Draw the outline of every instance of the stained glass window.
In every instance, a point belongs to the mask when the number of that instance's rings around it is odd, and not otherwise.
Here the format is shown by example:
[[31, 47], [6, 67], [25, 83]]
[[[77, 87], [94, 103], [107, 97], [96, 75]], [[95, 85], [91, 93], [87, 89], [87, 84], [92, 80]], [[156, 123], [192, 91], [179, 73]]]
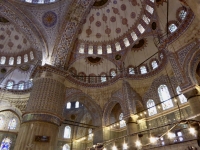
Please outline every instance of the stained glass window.
[[67, 144], [63, 145], [63, 146], [62, 150], [70, 150], [70, 146]]
[[79, 108], [79, 103], [78, 100], [75, 104], [75, 108]]
[[151, 116], [157, 114], [157, 109], [156, 109], [154, 101], [151, 99], [147, 101], [147, 105], [149, 116]]
[[177, 26], [174, 24], [170, 24], [169, 27], [168, 27], [170, 32], [172, 33], [176, 31], [177, 30]]
[[187, 102], [187, 98], [181, 93], [181, 90], [179, 86], [176, 88], [177, 94], [180, 96], [178, 96], [181, 103], [183, 103]]
[[140, 32], [140, 33], [144, 33], [145, 29], [144, 28], [140, 23], [137, 27]]
[[71, 127], [70, 126], [66, 126], [64, 130], [64, 138], [70, 138], [71, 136]]
[[123, 119], [123, 114], [122, 112], [119, 116], [120, 124], [120, 128], [121, 128], [126, 126], [126, 123]]
[[9, 65], [13, 65], [14, 63], [14, 57], [10, 57], [9, 60]]
[[105, 74], [103, 75], [101, 75], [101, 82], [106, 82], [107, 79]]
[[133, 67], [129, 67], [129, 74], [135, 74], [134, 68]]
[[18, 56], [17, 59], [17, 64], [21, 64], [21, 56]]
[[141, 66], [140, 69], [141, 74], [146, 74], [147, 73], [147, 69], [146, 66]]
[[92, 133], [92, 129], [89, 129], [88, 132], [88, 140], [91, 140], [93, 135]]
[[66, 108], [69, 109], [71, 108], [71, 102], [68, 102]]
[[126, 47], [130, 46], [129, 40], [126, 38], [123, 39], [123, 40]]
[[35, 59], [34, 58], [34, 55], [32, 51], [31, 50], [30, 55], [31, 60]]
[[181, 20], [184, 20], [187, 14], [188, 13], [184, 10], [182, 10], [179, 12], [179, 16]]
[[116, 71], [114, 70], [112, 70], [111, 73], [112, 78], [116, 76]]
[[9, 89], [13, 89], [14, 82], [12, 81], [8, 81], [7, 84], [6, 88]]
[[11, 142], [10, 138], [4, 138], [2, 142], [1, 141], [1, 145], [0, 150], [10, 150], [10, 148], [12, 141]]
[[173, 105], [170, 94], [166, 85], [160, 85], [158, 89], [158, 91], [159, 97], [161, 102], [164, 102], [162, 104], [163, 110], [169, 109], [169, 108], [173, 107]]
[[158, 67], [158, 64], [155, 60], [151, 62], [153, 63], [151, 63], [152, 65], [153, 70], [154, 69]]
[[116, 51], [120, 51], [121, 49], [121, 47], [118, 41], [116, 44], [115, 42]]
[[18, 88], [19, 90], [23, 90], [24, 88], [24, 82], [20, 82], [22, 83], [19, 83]]
[[6, 58], [7, 57], [3, 56], [1, 58], [1, 64], [5, 64], [6, 60]]
[[28, 55], [26, 53], [24, 56], [24, 62], [28, 62]]

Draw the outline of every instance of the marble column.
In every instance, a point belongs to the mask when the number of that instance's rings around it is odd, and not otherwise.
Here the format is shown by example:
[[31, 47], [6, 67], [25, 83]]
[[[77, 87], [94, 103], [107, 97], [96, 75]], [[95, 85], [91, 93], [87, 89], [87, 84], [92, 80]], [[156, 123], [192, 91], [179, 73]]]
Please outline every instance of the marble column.
[[[138, 132], [138, 126], [137, 122], [138, 116], [136, 115], [131, 115], [126, 121], [127, 129], [127, 133], [128, 135], [131, 134]], [[128, 136], [128, 149], [131, 150], [137, 150], [136, 144], [135, 143], [138, 139], [137, 133], [136, 135], [130, 136]]]
[[52, 72], [47, 71], [45, 67], [37, 72], [33, 80], [33, 86], [27, 106], [25, 113], [23, 114], [23, 118], [22, 122], [17, 139], [14, 150], [26, 150], [30, 149], [37, 150], [55, 150], [56, 145], [59, 126], [61, 124], [62, 110], [63, 112], [65, 94], [64, 77], [61, 76]]

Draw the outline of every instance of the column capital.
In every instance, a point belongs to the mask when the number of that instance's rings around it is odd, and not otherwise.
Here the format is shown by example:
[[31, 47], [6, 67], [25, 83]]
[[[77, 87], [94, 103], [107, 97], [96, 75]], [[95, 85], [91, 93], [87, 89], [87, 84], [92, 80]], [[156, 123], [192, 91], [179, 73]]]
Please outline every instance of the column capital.
[[137, 121], [139, 116], [138, 115], [134, 115], [132, 114], [127, 118], [125, 119], [127, 124], [132, 123], [138, 124], [137, 123]]

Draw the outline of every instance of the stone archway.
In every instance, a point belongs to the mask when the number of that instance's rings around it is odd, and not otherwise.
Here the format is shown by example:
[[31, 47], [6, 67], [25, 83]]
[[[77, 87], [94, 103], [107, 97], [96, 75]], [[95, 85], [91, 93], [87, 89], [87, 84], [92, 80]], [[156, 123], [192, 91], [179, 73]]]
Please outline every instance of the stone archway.
[[111, 112], [113, 108], [114, 108], [116, 104], [119, 104], [121, 107], [122, 111], [125, 117], [126, 114], [128, 114], [128, 112], [124, 105], [123, 104], [122, 100], [120, 98], [112, 97], [110, 101], [105, 105], [103, 113], [103, 125], [105, 126], [109, 124], [110, 120], [109, 117], [110, 119]]
[[[37, 58], [40, 60], [42, 60], [42, 51], [44, 53], [44, 52], [48, 53], [46, 44], [41, 34], [38, 30], [30, 20], [30, 19], [26, 17], [28, 15], [25, 15], [21, 14], [20, 10], [11, 4], [10, 2], [6, 1], [2, 1], [0, 4], [0, 14], [3, 18], [4, 17], [12, 23], [24, 33], [28, 39], [34, 49], [37, 50]], [[44, 54], [43, 55], [45, 56]]]
[[96, 121], [93, 121], [93, 125], [96, 126], [101, 126], [102, 124], [102, 111], [99, 105], [88, 95], [79, 90], [74, 89], [72, 88], [68, 88], [66, 93], [65, 104], [68, 102], [74, 102], [78, 100], [81, 103], [86, 107], [92, 118], [92, 120], [94, 120]]
[[180, 87], [186, 88], [190, 86], [194, 85], [198, 83], [195, 76], [196, 74], [196, 70], [200, 60], [200, 48], [199, 50], [200, 43], [198, 42], [194, 48], [190, 50], [187, 54], [183, 65], [184, 67], [183, 66], [184, 71], [187, 81], [187, 83], [185, 83]]

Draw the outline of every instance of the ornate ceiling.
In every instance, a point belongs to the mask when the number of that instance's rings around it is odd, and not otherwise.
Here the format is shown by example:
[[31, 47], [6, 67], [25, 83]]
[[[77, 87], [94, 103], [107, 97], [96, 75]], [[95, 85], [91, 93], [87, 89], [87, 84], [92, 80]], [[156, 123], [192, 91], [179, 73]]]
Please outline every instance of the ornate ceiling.
[[28, 50], [31, 46], [29, 42], [25, 36], [11, 23], [10, 22], [4, 23], [0, 22], [0, 50], [1, 56], [4, 55], [16, 55], [24, 51]]
[[102, 6], [97, 7], [97, 6], [92, 8], [85, 21], [80, 36], [79, 34], [79, 39], [84, 41], [95, 42], [99, 42], [111, 41], [118, 38], [127, 32], [131, 29], [135, 27], [135, 24], [140, 17], [139, 17], [141, 12], [143, 9], [140, 1], [132, 0], [123, 0], [119, 1], [115, 0], [108, 0], [107, 4], [105, 4]]

